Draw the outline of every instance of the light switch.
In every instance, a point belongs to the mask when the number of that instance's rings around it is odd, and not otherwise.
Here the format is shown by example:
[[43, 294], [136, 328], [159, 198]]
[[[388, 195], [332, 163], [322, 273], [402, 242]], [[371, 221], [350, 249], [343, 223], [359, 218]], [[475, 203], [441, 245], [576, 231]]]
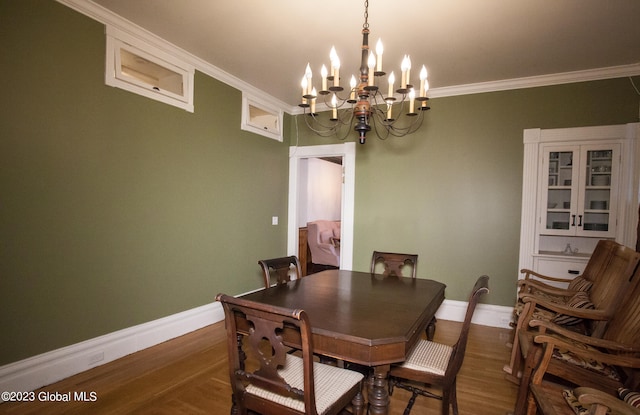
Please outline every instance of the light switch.
[[278, 220], [279, 220], [278, 216], [273, 216], [272, 219], [272, 225], [278, 225]]

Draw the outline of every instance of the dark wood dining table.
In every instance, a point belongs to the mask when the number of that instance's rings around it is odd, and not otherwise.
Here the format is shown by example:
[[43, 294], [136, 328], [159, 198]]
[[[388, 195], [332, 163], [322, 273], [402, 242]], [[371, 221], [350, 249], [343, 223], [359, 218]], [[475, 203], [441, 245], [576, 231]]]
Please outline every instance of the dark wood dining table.
[[444, 299], [445, 285], [434, 280], [390, 277], [364, 272], [341, 270], [326, 270], [282, 285], [278, 285], [242, 296], [242, 298], [270, 305], [305, 310], [310, 319], [314, 352], [320, 355], [334, 358], [372, 368], [369, 380], [368, 400], [371, 414], [387, 414], [389, 402], [387, 380], [390, 364], [404, 361], [407, 355], [431, 321]]

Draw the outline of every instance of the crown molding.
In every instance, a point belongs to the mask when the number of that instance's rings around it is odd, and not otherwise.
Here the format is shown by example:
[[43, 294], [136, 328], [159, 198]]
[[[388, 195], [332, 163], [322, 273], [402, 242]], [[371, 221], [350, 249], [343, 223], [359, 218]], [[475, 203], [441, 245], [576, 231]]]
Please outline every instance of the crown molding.
[[[58, 2], [91, 18], [106, 25], [110, 25], [139, 38], [191, 64], [199, 71], [239, 90], [254, 96], [290, 114], [299, 114], [304, 111], [298, 106], [293, 106], [278, 99], [248, 83], [193, 55], [101, 6], [89, 0], [57, 0]], [[545, 75], [451, 86], [430, 89], [430, 98], [436, 98], [511, 90], [599, 80], [640, 75], [640, 62], [633, 64]], [[325, 106], [318, 105], [318, 110], [323, 111], [329, 109]]]
[[469, 84], [437, 88], [430, 89], [430, 97], [434, 98], [491, 92], [538, 87], [599, 80], [616, 78], [640, 75], [640, 63], [602, 68], [561, 73], [536, 76]]
[[145, 29], [99, 5], [89, 0], [55, 0], [60, 3], [105, 25], [114, 27], [128, 34], [144, 41], [166, 53], [173, 55], [187, 63], [193, 65], [195, 69], [230, 86], [270, 104], [286, 112], [290, 112], [291, 106], [265, 92], [192, 54]]

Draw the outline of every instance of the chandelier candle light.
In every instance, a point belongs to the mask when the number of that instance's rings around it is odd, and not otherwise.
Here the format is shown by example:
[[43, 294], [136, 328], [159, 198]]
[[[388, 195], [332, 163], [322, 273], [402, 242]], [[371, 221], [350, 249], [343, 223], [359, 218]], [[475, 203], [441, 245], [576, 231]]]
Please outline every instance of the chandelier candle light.
[[[389, 135], [400, 137], [417, 131], [423, 123], [424, 111], [429, 110], [427, 93], [429, 88], [427, 69], [423, 64], [419, 74], [420, 84], [419, 91], [415, 90], [410, 78], [411, 68], [411, 60], [407, 54], [401, 64], [400, 88], [394, 91], [395, 75], [392, 71], [387, 78], [388, 88], [386, 98], [380, 91], [380, 81], [385, 74], [382, 67], [383, 48], [382, 41], [378, 40], [374, 53], [369, 50], [368, 41], [369, 32], [368, 15], [368, 0], [365, 0], [364, 22], [362, 32], [362, 50], [359, 83], [355, 76], [351, 75], [349, 92], [343, 99], [338, 95], [345, 90], [340, 84], [340, 60], [334, 47], [330, 51], [330, 70], [323, 64], [320, 72], [322, 89], [318, 92], [313, 85], [313, 73], [308, 63], [301, 82], [302, 100], [299, 106], [303, 108], [307, 126], [318, 135], [323, 136], [334, 135], [341, 139], [346, 139], [352, 126], [359, 136], [359, 143], [365, 144], [366, 134], [373, 129], [379, 139], [386, 139]], [[326, 106], [331, 109], [331, 119], [323, 121], [316, 111], [316, 102], [318, 95], [322, 96]], [[394, 110], [399, 115], [393, 119]], [[417, 113], [415, 101], [418, 101]], [[409, 110], [404, 112], [407, 105]]]

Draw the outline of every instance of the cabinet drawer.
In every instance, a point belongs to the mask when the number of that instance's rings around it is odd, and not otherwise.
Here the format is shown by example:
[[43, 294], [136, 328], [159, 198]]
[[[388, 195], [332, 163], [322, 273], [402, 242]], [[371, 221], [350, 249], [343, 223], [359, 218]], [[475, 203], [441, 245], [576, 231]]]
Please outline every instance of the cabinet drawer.
[[[584, 270], [588, 261], [588, 258], [581, 259], [573, 258], [569, 259], [557, 258], [542, 258], [538, 257], [534, 259], [534, 270], [544, 275], [560, 278], [565, 278], [569, 281], [581, 274]], [[557, 284], [550, 284], [565, 288], [566, 284], [559, 283]]]

